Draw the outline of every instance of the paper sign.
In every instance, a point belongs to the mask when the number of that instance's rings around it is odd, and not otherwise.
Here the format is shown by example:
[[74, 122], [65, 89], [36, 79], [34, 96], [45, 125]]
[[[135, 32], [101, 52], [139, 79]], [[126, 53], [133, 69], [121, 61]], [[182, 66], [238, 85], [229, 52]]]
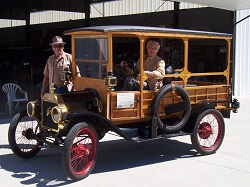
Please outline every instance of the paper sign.
[[117, 96], [117, 108], [133, 108], [134, 106], [134, 93], [118, 93]]

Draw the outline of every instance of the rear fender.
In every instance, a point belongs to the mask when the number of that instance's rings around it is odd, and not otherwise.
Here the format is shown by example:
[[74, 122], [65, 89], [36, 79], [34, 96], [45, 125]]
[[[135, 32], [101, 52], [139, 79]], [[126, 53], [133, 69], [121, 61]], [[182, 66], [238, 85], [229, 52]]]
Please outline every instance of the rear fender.
[[207, 102], [201, 102], [192, 107], [191, 112], [189, 119], [184, 128], [183, 131], [189, 133], [193, 133], [193, 128], [194, 130], [195, 123], [199, 115], [204, 111], [210, 109], [215, 109], [216, 105], [216, 101], [211, 101]]
[[97, 130], [104, 130], [105, 132], [112, 131], [116, 133], [125, 139], [129, 141], [135, 142], [134, 141], [131, 137], [127, 135], [123, 132], [111, 122], [108, 120], [103, 116], [99, 114], [91, 112], [88, 113], [80, 114], [76, 116], [72, 117], [68, 123], [68, 130], [77, 123], [84, 122], [86, 122], [92, 125]]

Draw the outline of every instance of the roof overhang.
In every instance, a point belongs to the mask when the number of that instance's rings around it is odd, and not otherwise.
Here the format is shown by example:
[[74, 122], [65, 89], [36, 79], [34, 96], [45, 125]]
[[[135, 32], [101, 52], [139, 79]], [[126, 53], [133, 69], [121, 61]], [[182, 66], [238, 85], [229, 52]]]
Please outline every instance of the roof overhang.
[[184, 2], [196, 4], [207, 6], [208, 6], [216, 8], [224, 9], [233, 11], [238, 10], [246, 9], [250, 9], [250, 0], [175, 0], [179, 2]]

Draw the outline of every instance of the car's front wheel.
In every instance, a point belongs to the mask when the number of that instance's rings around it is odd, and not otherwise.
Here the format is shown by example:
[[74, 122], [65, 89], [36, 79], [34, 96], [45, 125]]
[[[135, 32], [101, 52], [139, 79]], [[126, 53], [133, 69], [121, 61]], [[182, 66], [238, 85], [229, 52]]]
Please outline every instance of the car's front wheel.
[[18, 156], [22, 158], [29, 158], [34, 156], [39, 152], [41, 148], [40, 149], [41, 142], [37, 141], [35, 138], [36, 134], [40, 132], [39, 123], [39, 121], [34, 117], [30, 117], [28, 116], [26, 111], [23, 111], [15, 116], [12, 121], [9, 127], [8, 136], [9, 144], [12, 151]]
[[84, 122], [83, 123], [79, 123], [73, 126], [69, 132], [65, 141], [62, 157], [62, 160], [65, 172], [68, 177], [74, 180], [80, 180], [85, 178], [90, 174], [94, 167], [96, 162], [98, 151], [98, 136], [96, 130], [91, 125]]

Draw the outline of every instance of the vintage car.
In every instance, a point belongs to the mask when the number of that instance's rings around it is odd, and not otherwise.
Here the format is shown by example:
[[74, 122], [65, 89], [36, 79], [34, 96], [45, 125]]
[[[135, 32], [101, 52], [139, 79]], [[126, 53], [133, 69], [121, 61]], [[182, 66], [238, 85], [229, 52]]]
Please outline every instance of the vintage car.
[[[72, 48], [72, 73], [66, 68], [61, 77], [67, 85], [71, 80], [74, 85], [74, 91], [63, 94], [54, 93], [53, 85], [41, 100], [31, 101], [27, 104], [27, 109], [14, 116], [9, 128], [8, 138], [11, 149], [18, 157], [27, 158], [35, 156], [41, 148], [48, 145], [62, 149], [62, 162], [66, 175], [73, 180], [80, 180], [88, 176], [94, 168], [97, 158], [99, 141], [109, 132], [113, 132], [131, 142], [139, 142], [185, 135], [190, 135], [193, 146], [202, 156], [215, 153], [221, 145], [224, 137], [225, 129], [224, 118], [230, 118], [230, 111], [236, 112], [239, 107], [238, 100], [232, 98], [231, 74], [230, 67], [231, 35], [220, 33], [138, 26], [97, 26], [76, 29], [64, 32], [71, 36]], [[144, 82], [149, 78], [143, 70], [143, 59], [146, 54], [145, 46], [148, 39], [156, 39], [161, 46], [158, 54], [165, 62], [166, 73], [163, 80], [163, 86], [158, 89], [144, 90], [142, 83], [139, 90], [129, 91], [121, 89], [122, 80], [128, 76], [120, 65], [120, 61], [140, 63], [139, 81]], [[80, 69], [81, 77], [76, 76], [76, 65]], [[133, 68], [133, 63], [128, 63]]]

